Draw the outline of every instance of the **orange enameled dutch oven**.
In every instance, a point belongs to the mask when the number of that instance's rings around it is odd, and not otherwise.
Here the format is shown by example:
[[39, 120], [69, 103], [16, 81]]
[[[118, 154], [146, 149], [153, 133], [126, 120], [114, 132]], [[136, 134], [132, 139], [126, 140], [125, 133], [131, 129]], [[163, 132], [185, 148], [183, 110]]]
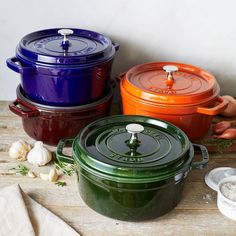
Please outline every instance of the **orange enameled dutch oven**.
[[118, 80], [120, 80], [120, 86], [122, 101], [123, 113], [126, 114], [151, 116], [152, 117], [162, 119], [172, 123], [182, 129], [188, 136], [190, 140], [195, 140], [203, 137], [209, 130], [213, 116], [218, 114], [226, 108], [228, 102], [219, 96], [220, 92], [219, 86], [214, 76], [208, 72], [200, 68], [190, 65], [172, 62], [154, 62], [150, 63], [138, 65], [118, 76]]

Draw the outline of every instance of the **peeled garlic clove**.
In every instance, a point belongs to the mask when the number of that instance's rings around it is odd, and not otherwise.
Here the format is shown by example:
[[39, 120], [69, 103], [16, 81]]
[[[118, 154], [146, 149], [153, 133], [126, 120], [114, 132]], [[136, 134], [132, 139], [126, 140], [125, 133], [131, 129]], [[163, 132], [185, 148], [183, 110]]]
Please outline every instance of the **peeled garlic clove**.
[[41, 179], [45, 180], [49, 180], [49, 175], [48, 174], [40, 173], [39, 175]]
[[51, 168], [49, 172], [48, 178], [50, 182], [54, 182], [58, 179], [58, 175], [56, 169], [55, 168]]
[[26, 160], [26, 158], [28, 153], [31, 149], [32, 148], [30, 144], [29, 144], [23, 140], [19, 140], [17, 141], [12, 143], [12, 144], [9, 150], [9, 156], [14, 159], [22, 161]]
[[31, 178], [35, 178], [36, 176], [34, 172], [33, 171], [29, 171], [28, 174], [29, 177]]
[[28, 162], [34, 165], [41, 166], [45, 165], [52, 160], [52, 155], [50, 151], [43, 146], [43, 142], [39, 141], [37, 142], [36, 142], [33, 148], [28, 154], [27, 157]]

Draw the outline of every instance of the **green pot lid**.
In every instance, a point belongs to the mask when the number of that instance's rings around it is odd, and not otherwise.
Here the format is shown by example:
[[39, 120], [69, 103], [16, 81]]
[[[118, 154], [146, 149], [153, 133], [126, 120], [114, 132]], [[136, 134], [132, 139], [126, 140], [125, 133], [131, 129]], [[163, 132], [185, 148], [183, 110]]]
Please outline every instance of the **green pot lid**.
[[183, 167], [189, 167], [189, 163], [193, 156], [191, 152], [190, 143], [185, 133], [175, 126], [164, 121], [143, 116], [128, 116], [121, 115], [117, 116], [112, 116], [98, 120], [86, 126], [76, 138], [73, 144], [74, 156], [81, 166], [91, 172], [107, 175], [119, 178], [137, 179], [144, 178], [163, 177], [175, 175], [178, 171], [182, 171]]

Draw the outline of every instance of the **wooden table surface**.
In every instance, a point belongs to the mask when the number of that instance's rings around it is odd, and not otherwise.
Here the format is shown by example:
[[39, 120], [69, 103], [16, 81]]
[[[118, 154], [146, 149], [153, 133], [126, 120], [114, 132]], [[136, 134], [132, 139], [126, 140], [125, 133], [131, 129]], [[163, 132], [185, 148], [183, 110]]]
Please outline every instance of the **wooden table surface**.
[[[20, 163], [8, 157], [8, 151], [11, 143], [19, 139], [25, 140], [32, 144], [36, 141], [28, 137], [22, 128], [21, 119], [8, 110], [8, 102], [0, 102], [0, 188], [13, 184], [18, 183], [26, 193], [27, 193], [34, 199], [60, 217], [82, 235], [86, 236], [115, 235], [136, 235], [134, 236], [144, 235], [152, 236], [161, 235], [236, 235], [236, 222], [224, 217], [217, 208], [216, 201], [216, 193], [204, 184], [204, 177], [207, 172], [215, 167], [230, 166], [236, 168], [236, 152], [226, 152], [222, 154], [215, 152], [210, 152], [210, 160], [207, 168], [200, 170], [192, 170], [189, 174], [187, 178], [181, 202], [180, 202], [176, 208], [167, 214], [156, 219], [144, 222], [125, 222], [108, 218], [101, 215], [95, 212], [85, 205], [78, 193], [76, 175], [70, 177], [65, 175], [60, 178], [68, 184], [64, 187], [60, 187], [54, 184], [38, 178], [33, 179], [28, 177], [13, 174], [9, 174], [9, 169], [17, 166]], [[34, 172], [47, 172], [50, 166], [33, 168]], [[55, 151], [55, 147], [49, 147], [50, 151]], [[22, 163], [29, 166], [27, 162]]]

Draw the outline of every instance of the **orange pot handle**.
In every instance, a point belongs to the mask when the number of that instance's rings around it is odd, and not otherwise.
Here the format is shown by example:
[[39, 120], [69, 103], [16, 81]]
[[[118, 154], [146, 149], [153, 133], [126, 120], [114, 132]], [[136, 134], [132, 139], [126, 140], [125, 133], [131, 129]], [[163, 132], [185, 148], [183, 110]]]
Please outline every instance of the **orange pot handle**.
[[227, 106], [229, 102], [229, 101], [225, 99], [222, 97], [217, 97], [217, 102], [219, 102], [219, 104], [214, 107], [210, 108], [203, 107], [199, 107], [197, 108], [197, 112], [202, 114], [209, 115], [216, 115], [223, 111]]
[[126, 72], [124, 72], [120, 73], [120, 74], [116, 76], [116, 80], [119, 84], [120, 83], [126, 74]]

